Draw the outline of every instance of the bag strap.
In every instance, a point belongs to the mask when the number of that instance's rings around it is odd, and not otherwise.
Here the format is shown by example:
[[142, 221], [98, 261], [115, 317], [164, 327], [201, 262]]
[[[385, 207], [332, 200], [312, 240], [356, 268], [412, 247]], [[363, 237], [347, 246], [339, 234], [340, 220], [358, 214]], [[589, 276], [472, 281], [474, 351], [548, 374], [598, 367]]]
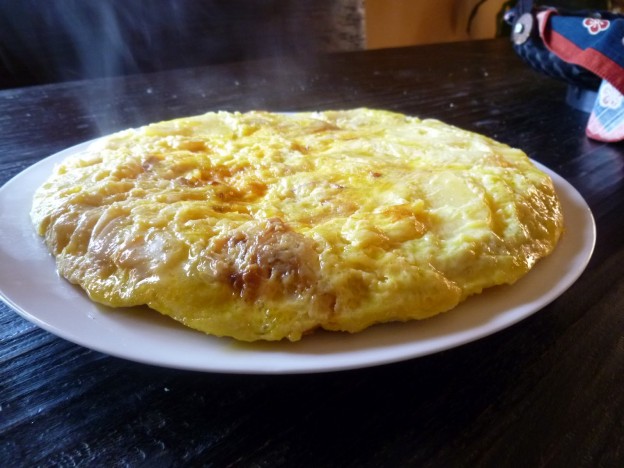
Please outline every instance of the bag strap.
[[533, 7], [533, 0], [519, 0], [516, 6], [517, 16], [519, 17], [523, 15], [525, 13], [529, 13], [532, 11]]

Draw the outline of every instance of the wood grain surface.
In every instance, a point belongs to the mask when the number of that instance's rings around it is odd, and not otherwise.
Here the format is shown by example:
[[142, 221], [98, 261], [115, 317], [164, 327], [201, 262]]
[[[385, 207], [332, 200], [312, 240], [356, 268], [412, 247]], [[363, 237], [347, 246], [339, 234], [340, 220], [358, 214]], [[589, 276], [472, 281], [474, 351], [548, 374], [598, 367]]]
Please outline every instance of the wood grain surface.
[[624, 466], [624, 246], [624, 149], [621, 144], [607, 145], [590, 141], [583, 135], [587, 115], [569, 108], [564, 102], [565, 85], [532, 71], [515, 56], [507, 39], [243, 62], [124, 77], [0, 90], [0, 185], [43, 157], [96, 136], [154, 121], [215, 110], [266, 109], [280, 111], [343, 108], [362, 106], [384, 108], [439, 119], [520, 147], [573, 184], [586, 199], [596, 218], [598, 237], [595, 253], [586, 271], [566, 293], [530, 318], [490, 337], [430, 356], [381, 367], [323, 374], [269, 376], [198, 373], [149, 366], [110, 357], [67, 342], [27, 322], [4, 304], [0, 304], [0, 466], [111, 466], [388, 467], [561, 466], [609, 467]]

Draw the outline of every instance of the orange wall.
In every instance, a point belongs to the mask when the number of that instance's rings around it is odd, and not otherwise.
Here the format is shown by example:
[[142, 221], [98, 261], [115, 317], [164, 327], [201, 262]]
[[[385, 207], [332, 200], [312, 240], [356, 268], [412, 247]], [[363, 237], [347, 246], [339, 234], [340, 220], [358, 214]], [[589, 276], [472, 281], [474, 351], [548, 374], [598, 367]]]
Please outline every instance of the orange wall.
[[479, 0], [366, 0], [366, 35], [368, 48], [377, 48], [452, 41], [487, 38], [494, 37], [496, 32], [496, 14], [500, 9], [505, 0], [490, 0], [482, 4], [472, 25], [470, 35], [466, 30], [470, 12]]

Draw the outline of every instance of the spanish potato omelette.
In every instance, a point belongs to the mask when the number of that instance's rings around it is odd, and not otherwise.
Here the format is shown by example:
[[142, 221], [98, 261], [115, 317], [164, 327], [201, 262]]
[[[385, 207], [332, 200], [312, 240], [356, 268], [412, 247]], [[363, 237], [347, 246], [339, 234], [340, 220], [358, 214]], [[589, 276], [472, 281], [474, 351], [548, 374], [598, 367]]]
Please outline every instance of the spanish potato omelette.
[[35, 194], [30, 218], [54, 256], [60, 275], [83, 288], [92, 300], [113, 307], [145, 305], [190, 327], [210, 334], [244, 340], [297, 340], [316, 329], [357, 332], [377, 323], [423, 319], [452, 309], [468, 297], [492, 286], [514, 283], [554, 249], [563, 230], [563, 214], [550, 177], [537, 169], [523, 152], [488, 138], [439, 122], [373, 109], [282, 114], [257, 111], [244, 113], [217, 112], [147, 125], [100, 139], [83, 152], [65, 159]]

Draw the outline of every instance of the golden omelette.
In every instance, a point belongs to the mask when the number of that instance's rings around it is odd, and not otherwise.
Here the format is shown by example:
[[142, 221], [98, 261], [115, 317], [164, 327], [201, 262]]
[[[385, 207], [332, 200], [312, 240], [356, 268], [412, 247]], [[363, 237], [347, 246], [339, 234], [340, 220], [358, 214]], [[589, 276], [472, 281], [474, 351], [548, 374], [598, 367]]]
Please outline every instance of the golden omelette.
[[211, 334], [245, 340], [297, 340], [317, 328], [357, 332], [376, 323], [426, 318], [451, 309], [469, 296], [496, 285], [514, 283], [554, 249], [564, 226], [561, 210], [551, 179], [535, 167], [524, 153], [482, 136], [441, 123], [378, 110], [353, 110], [290, 114], [217, 112], [148, 125], [110, 135], [62, 162], [35, 195], [31, 214], [34, 225], [55, 257], [60, 274], [84, 289], [95, 302], [115, 307], [145, 305], [190, 327]]

